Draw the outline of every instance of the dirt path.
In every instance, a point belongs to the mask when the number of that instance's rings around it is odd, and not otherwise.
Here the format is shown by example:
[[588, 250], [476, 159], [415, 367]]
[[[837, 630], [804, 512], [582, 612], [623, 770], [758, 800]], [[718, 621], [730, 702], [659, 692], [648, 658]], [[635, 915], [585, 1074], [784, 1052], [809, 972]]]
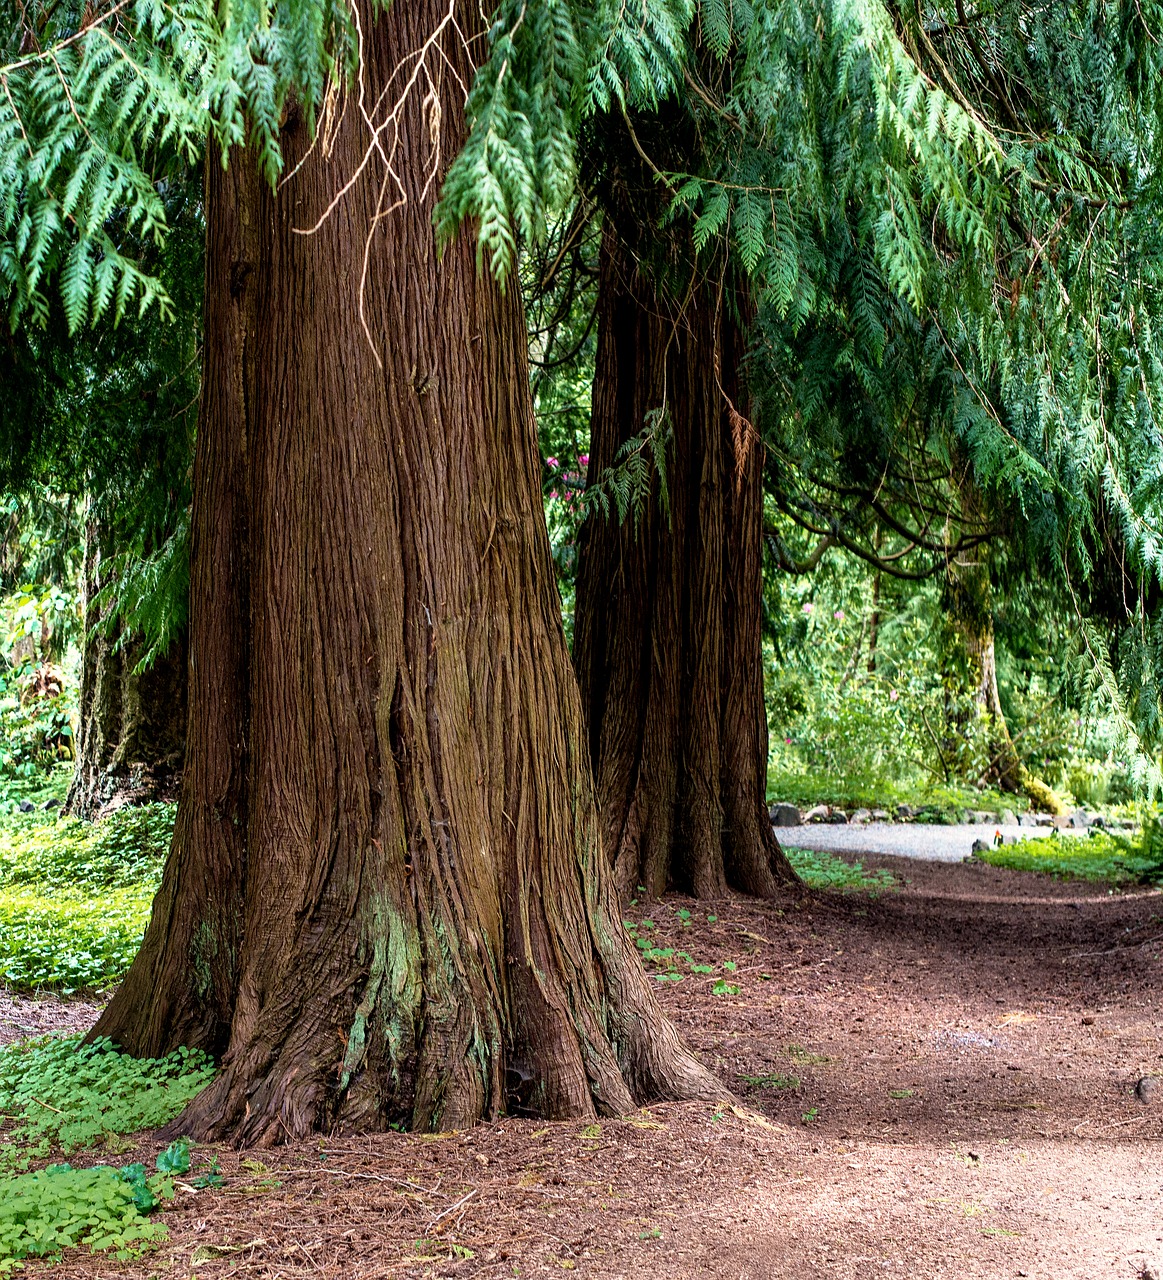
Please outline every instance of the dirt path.
[[[968, 824], [946, 825], [915, 823], [834, 824], [822, 823], [779, 829], [777, 833], [782, 843], [789, 846], [848, 855], [888, 855], [930, 861], [959, 862], [971, 854], [974, 841], [980, 839], [990, 844], [999, 831], [1007, 844], [1024, 839], [1051, 838], [1052, 829], [1011, 824]], [[1059, 833], [1061, 839], [1085, 837], [1086, 831], [1066, 829]]]
[[[594, 1126], [510, 1120], [462, 1134], [317, 1141], [256, 1153], [217, 1152], [228, 1187], [188, 1195], [167, 1215], [172, 1241], [143, 1264], [76, 1258], [56, 1275], [311, 1277], [464, 1276], [723, 1277], [845, 1280], [879, 1276], [1136, 1280], [1148, 1259], [1163, 1263], [1163, 1100], [1144, 1106], [1131, 1091], [1141, 1076], [1163, 1072], [1160, 978], [1163, 947], [1163, 893], [1112, 894], [978, 865], [955, 866], [876, 859], [908, 880], [901, 890], [876, 897], [825, 895], [783, 910], [734, 899], [709, 905], [673, 897], [655, 905], [640, 932], [716, 970], [659, 986], [685, 1036], [738, 1094], [718, 1106], [658, 1105], [639, 1115]], [[713, 984], [729, 980], [740, 991], [716, 996]]]

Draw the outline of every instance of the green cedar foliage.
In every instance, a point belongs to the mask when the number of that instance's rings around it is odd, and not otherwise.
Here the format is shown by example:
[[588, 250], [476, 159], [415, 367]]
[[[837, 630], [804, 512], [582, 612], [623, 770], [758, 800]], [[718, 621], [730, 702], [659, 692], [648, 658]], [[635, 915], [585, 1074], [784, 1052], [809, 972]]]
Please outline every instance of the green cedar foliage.
[[[1160, 736], [1155, 599], [1163, 572], [1158, 354], [1160, 105], [1163, 101], [1163, 3], [1080, 0], [1045, 7], [1022, 0], [934, 0], [911, 7], [867, 0], [499, 0], [468, 104], [469, 140], [448, 171], [436, 222], [444, 239], [473, 218], [483, 263], [504, 280], [521, 240], [537, 242], [575, 197], [580, 139], [602, 133], [637, 154], [709, 263], [731, 257], [773, 341], [760, 432], [796, 405], [778, 355], [813, 317], [827, 317], [834, 289], [860, 350], [836, 341], [832, 359], [847, 364], [863, 395], [895, 404], [885, 430], [900, 422], [900, 397], [873, 388], [894, 352], [890, 306], [903, 301], [920, 327], [905, 345], [930, 349], [953, 434], [936, 448], [967, 451], [978, 485], [1039, 530], [1051, 565], [1096, 631], [1086, 642], [1097, 695], [1116, 700], [1147, 747]], [[64, 332], [152, 304], [171, 314], [172, 298], [144, 253], [167, 233], [166, 183], [202, 151], [249, 144], [268, 181], [279, 175], [278, 125], [291, 100], [313, 120], [332, 85], [353, 73], [362, 36], [345, 4], [248, 0], [215, 9], [194, 0], [118, 0], [93, 11], [78, 4], [30, 4], [8, 23], [0, 68], [0, 271], [11, 320], [53, 324], [51, 293], [59, 294]], [[658, 165], [642, 142], [645, 119], [663, 110], [682, 115], [685, 153]], [[1119, 591], [1106, 590], [1101, 564], [1121, 557], [1128, 567]], [[808, 440], [818, 425], [808, 414], [798, 428]]]
[[174, 316], [173, 302], [158, 275], [139, 260], [138, 245], [163, 243], [169, 224], [164, 195], [166, 180], [199, 160], [209, 136], [224, 152], [248, 141], [268, 181], [282, 170], [277, 138], [284, 109], [292, 95], [312, 116], [338, 66], [350, 66], [356, 49], [349, 8], [337, 2], [242, 0], [219, 8], [194, 0], [116, 0], [100, 5], [37, 0], [14, 8], [0, 31], [0, 277], [14, 325], [27, 313], [42, 324], [48, 321], [50, 294], [58, 291], [69, 333], [109, 313], [115, 318], [156, 306], [163, 316]]

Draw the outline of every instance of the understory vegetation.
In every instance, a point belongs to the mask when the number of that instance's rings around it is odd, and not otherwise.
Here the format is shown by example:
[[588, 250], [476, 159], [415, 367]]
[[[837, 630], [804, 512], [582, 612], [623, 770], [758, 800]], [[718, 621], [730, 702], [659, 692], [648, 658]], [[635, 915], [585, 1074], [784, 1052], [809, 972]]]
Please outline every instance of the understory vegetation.
[[139, 947], [172, 833], [174, 806], [161, 803], [122, 809], [95, 823], [59, 814], [57, 809], [0, 815], [0, 979], [12, 989], [27, 991], [50, 988], [63, 994], [105, 990], [122, 978]]
[[1158, 818], [1150, 818], [1144, 824], [1140, 836], [1132, 839], [1092, 828], [1086, 837], [1058, 837], [1056, 833], [1047, 838], [1028, 839], [987, 850], [978, 856], [992, 865], [1020, 871], [1031, 871], [1059, 878], [1092, 881], [1116, 886], [1141, 885], [1163, 885], [1163, 836]]
[[[900, 582], [857, 560], [834, 555], [806, 577], [769, 576], [767, 595], [768, 639], [765, 665], [771, 746], [768, 798], [796, 803], [891, 809], [903, 803], [961, 817], [966, 809], [1020, 813], [1035, 807], [1028, 796], [1000, 790], [991, 772], [991, 722], [974, 697], [973, 677], [956, 642], [939, 582]], [[1058, 793], [1064, 804], [1128, 813], [1145, 793], [1136, 784], [1116, 720], [1086, 701], [1079, 688], [1078, 636], [1052, 602], [1033, 599], [1019, 584], [997, 604], [993, 624], [998, 690], [1010, 736], [1024, 765]]]
[[[7, 1275], [27, 1258], [59, 1258], [65, 1249], [81, 1246], [126, 1260], [167, 1236], [166, 1227], [150, 1215], [174, 1196], [174, 1178], [190, 1173], [190, 1142], [179, 1139], [157, 1156], [152, 1172], [140, 1163], [117, 1167], [104, 1163], [75, 1166], [78, 1154], [99, 1148], [109, 1155], [127, 1147], [122, 1137], [171, 1121], [214, 1075], [213, 1067], [201, 1052], [182, 1050], [160, 1060], [132, 1059], [101, 1039], [84, 1046], [78, 1036], [35, 1040], [0, 1049], [0, 1112], [5, 1117], [0, 1135], [0, 1274]], [[201, 1186], [212, 1185], [213, 1165], [199, 1175]], [[46, 1159], [63, 1155], [71, 1159], [46, 1165]]]

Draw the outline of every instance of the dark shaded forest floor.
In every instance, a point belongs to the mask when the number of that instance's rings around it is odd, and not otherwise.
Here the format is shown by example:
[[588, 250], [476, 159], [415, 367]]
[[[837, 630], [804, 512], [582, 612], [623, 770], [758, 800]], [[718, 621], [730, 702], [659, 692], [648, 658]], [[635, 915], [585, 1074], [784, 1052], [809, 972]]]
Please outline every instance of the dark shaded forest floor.
[[657, 1104], [632, 1117], [593, 1125], [512, 1120], [458, 1134], [308, 1142], [262, 1152], [196, 1151], [216, 1155], [227, 1182], [223, 1189], [184, 1193], [165, 1215], [172, 1239], [140, 1263], [72, 1256], [53, 1275], [333, 1278], [456, 1276], [728, 1277], [732, 1278], [1017, 1277], [1135, 1280], [1163, 1264], [1163, 1088], [1146, 1104], [1133, 1093], [1137, 1080], [1163, 1072], [1163, 893], [1118, 893], [991, 868], [872, 859], [903, 880], [899, 892], [819, 895], [781, 910], [734, 898], [708, 905], [674, 897], [652, 906], [645, 932], [660, 949], [676, 948], [715, 971], [660, 983], [663, 1001], [687, 1037], [737, 1096], [717, 1106]]

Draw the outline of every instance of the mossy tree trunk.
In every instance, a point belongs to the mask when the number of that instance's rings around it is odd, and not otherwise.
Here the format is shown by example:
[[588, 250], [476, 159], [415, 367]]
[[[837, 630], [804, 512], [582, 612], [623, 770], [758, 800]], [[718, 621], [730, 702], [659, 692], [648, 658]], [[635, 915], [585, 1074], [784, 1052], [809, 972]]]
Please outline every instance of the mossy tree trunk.
[[[436, 252], [426, 171], [435, 132], [445, 162], [461, 145], [467, 61], [460, 35], [449, 27], [429, 59], [440, 111], [416, 95], [404, 104], [396, 165], [408, 200], [374, 227], [362, 330], [359, 303], [365, 240], [378, 212], [382, 175], [367, 170], [314, 235], [304, 235], [361, 162], [368, 139], [355, 109], [336, 115], [328, 147], [312, 147], [304, 121], [290, 117], [282, 137], [291, 180], [275, 194], [257, 185], [243, 155], [207, 172], [206, 378], [195, 469], [189, 758], [174, 845], [141, 954], [95, 1030], [144, 1055], [195, 1042], [223, 1055], [223, 1071], [174, 1126], [196, 1136], [265, 1144], [317, 1130], [459, 1126], [512, 1109], [557, 1117], [618, 1113], [649, 1097], [717, 1096], [722, 1090], [685, 1048], [661, 1012], [624, 930], [602, 849], [577, 687], [564, 638], [543, 515], [519, 290], [502, 293], [476, 267], [470, 241]], [[380, 102], [395, 67], [426, 44], [447, 8], [445, 0], [417, 0], [378, 11], [361, 3], [368, 102]], [[457, 5], [459, 32], [481, 39], [478, 5]]]
[[84, 639], [75, 767], [65, 807], [86, 819], [126, 803], [141, 803], [175, 796], [184, 762], [186, 723], [187, 650], [184, 636], [142, 670], [138, 670], [143, 650], [142, 641], [124, 634], [121, 623], [111, 616], [112, 601], [98, 596], [105, 589], [117, 587], [109, 575], [109, 532], [93, 519], [85, 526]]
[[574, 650], [600, 807], [604, 843], [624, 897], [641, 885], [652, 896], [673, 886], [700, 896], [720, 896], [728, 886], [768, 898], [796, 878], [771, 829], [765, 795], [768, 746], [761, 654], [762, 448], [745, 416], [746, 392], [738, 373], [743, 344], [727, 297], [711, 282], [699, 280], [670, 292], [647, 277], [637, 251], [611, 219], [603, 238], [599, 289], [598, 349], [594, 385], [589, 473], [594, 484], [617, 462], [620, 449], [659, 414], [670, 432], [664, 494], [658, 474], [640, 507], [623, 520], [594, 506], [581, 531]]
[[[997, 673], [993, 597], [987, 545], [983, 545], [964, 558], [947, 560], [945, 580], [945, 606], [965, 656], [975, 709], [987, 726], [988, 763], [986, 777], [1002, 791], [1026, 797], [1038, 808], [1059, 814], [1065, 808], [1052, 788], [1029, 772], [1015, 746], [1001, 702]], [[964, 468], [957, 489], [963, 517], [982, 528], [986, 524], [985, 499], [968, 470]]]

